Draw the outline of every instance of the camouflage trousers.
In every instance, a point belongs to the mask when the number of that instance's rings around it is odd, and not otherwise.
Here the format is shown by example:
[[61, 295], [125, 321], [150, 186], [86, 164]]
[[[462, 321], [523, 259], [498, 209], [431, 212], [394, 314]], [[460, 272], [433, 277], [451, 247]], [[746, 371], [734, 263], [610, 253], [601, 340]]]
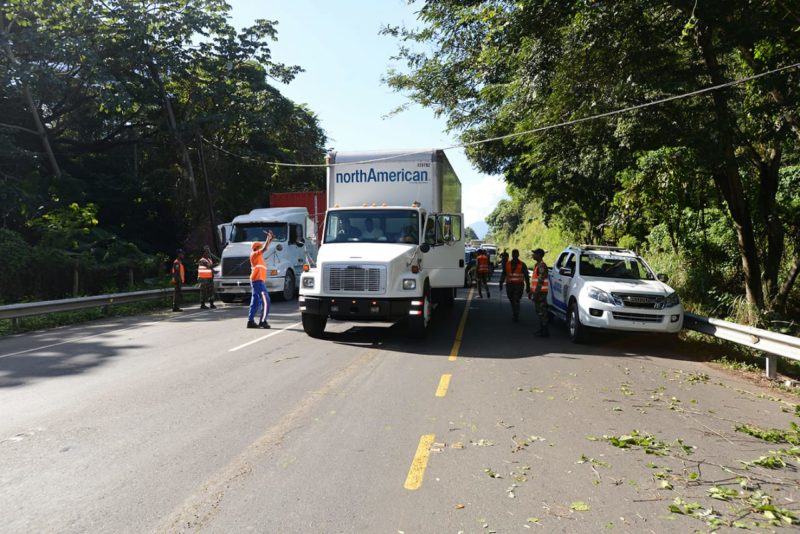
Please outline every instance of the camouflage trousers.
[[525, 286], [522, 284], [514, 284], [508, 283], [506, 287], [507, 296], [510, 302], [514, 320], [518, 320], [520, 309], [520, 302], [524, 292]]
[[540, 328], [546, 327], [549, 321], [548, 310], [547, 297], [547, 293], [537, 292], [539, 293], [533, 293], [532, 298], [539, 321]]
[[214, 287], [213, 280], [200, 280], [201, 296], [201, 305], [205, 304], [207, 300], [211, 304], [213, 304], [214, 298]]

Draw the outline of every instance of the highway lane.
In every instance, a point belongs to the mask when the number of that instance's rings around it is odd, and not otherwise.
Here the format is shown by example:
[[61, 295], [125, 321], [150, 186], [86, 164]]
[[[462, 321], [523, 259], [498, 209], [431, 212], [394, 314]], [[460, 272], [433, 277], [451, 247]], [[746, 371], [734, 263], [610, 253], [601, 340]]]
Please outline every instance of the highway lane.
[[[742, 469], [739, 460], [752, 460], [779, 446], [733, 431], [737, 422], [787, 429], [793, 407], [763, 390], [684, 357], [682, 346], [640, 337], [603, 336], [590, 346], [572, 346], [558, 325], [549, 340], [533, 339], [533, 306], [525, 302], [521, 324], [512, 324], [506, 299], [466, 300], [463, 290], [452, 313], [437, 313], [432, 334], [422, 341], [408, 341], [402, 327], [331, 323], [328, 340], [309, 339], [300, 331], [295, 302], [274, 305], [271, 331], [244, 330], [244, 307], [230, 307], [207, 313], [153, 316], [66, 328], [0, 340], [0, 517], [5, 531], [104, 532], [178, 531], [337, 532], [506, 532], [534, 528], [570, 532], [614, 528], [632, 532], [668, 532], [708, 528], [701, 520], [668, 512], [675, 497], [723, 509], [735, 506], [707, 498], [710, 486], [731, 482], [732, 474], [710, 464], [723, 465], [759, 484], [782, 507], [797, 509], [797, 473], [789, 470]], [[666, 457], [615, 448], [601, 436], [620, 436], [638, 429], [665, 442]], [[467, 305], [466, 327], [456, 359], [451, 358], [456, 331]], [[690, 454], [675, 445], [676, 438], [696, 448]], [[418, 489], [408, 489], [409, 479], [417, 480]], [[444, 391], [442, 376], [451, 379]]]

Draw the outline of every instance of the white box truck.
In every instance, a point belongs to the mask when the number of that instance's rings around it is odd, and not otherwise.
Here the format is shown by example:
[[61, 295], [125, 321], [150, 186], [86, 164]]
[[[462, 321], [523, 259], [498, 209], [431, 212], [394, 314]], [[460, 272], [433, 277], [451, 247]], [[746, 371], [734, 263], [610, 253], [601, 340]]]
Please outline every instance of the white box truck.
[[218, 297], [224, 302], [232, 302], [238, 299], [249, 299], [251, 294], [249, 257], [252, 250], [252, 243], [256, 241], [264, 241], [266, 237], [265, 232], [270, 229], [274, 235], [273, 243], [263, 253], [268, 270], [266, 283], [268, 292], [275, 293], [279, 299], [290, 300], [295, 296], [303, 266], [316, 260], [317, 248], [315, 243], [316, 233], [316, 226], [311, 219], [306, 208], [296, 208], [277, 208], [255, 209], [247, 214], [237, 216], [230, 224], [229, 238], [222, 252], [219, 276], [215, 276], [214, 283]]
[[411, 335], [420, 336], [426, 332], [435, 305], [452, 306], [456, 289], [464, 284], [464, 239], [461, 208], [461, 183], [442, 149], [416, 152], [338, 152], [327, 155], [327, 196], [328, 210], [316, 266], [302, 275], [299, 300], [304, 330], [311, 337], [323, 336], [328, 319], [355, 321], [407, 321]]

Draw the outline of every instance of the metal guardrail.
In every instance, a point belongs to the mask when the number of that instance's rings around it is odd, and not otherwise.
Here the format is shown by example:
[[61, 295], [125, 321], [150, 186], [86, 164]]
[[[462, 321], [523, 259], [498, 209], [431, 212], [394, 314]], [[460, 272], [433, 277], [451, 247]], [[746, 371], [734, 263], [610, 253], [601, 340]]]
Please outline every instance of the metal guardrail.
[[[16, 304], [0, 306], [0, 319], [8, 319], [15, 320], [19, 318], [50, 313], [111, 306], [111, 305], [129, 303], [168, 297], [173, 293], [173, 288], [164, 288], [160, 289], [124, 293], [108, 294], [93, 296]], [[199, 287], [184, 287], [182, 292], [192, 292], [199, 291]]]
[[777, 375], [777, 355], [800, 361], [800, 338], [742, 325], [722, 320], [694, 315], [686, 312], [684, 318], [684, 328], [699, 332], [765, 352], [766, 356], [766, 376], [774, 380]]

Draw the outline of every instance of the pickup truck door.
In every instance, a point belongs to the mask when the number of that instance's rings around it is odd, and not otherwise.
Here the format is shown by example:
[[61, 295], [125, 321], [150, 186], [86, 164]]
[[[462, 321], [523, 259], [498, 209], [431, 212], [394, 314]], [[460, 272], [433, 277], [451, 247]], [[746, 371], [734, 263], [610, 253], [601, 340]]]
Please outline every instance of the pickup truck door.
[[575, 254], [566, 250], [559, 257], [551, 273], [551, 279], [550, 296], [553, 305], [561, 311], [566, 313], [568, 305], [570, 288], [572, 279], [575, 273]]
[[422, 267], [429, 272], [431, 288], [462, 287], [464, 282], [464, 265], [465, 253], [464, 236], [462, 222], [462, 214], [429, 214], [426, 223], [423, 241], [431, 247], [429, 251], [423, 255]]

